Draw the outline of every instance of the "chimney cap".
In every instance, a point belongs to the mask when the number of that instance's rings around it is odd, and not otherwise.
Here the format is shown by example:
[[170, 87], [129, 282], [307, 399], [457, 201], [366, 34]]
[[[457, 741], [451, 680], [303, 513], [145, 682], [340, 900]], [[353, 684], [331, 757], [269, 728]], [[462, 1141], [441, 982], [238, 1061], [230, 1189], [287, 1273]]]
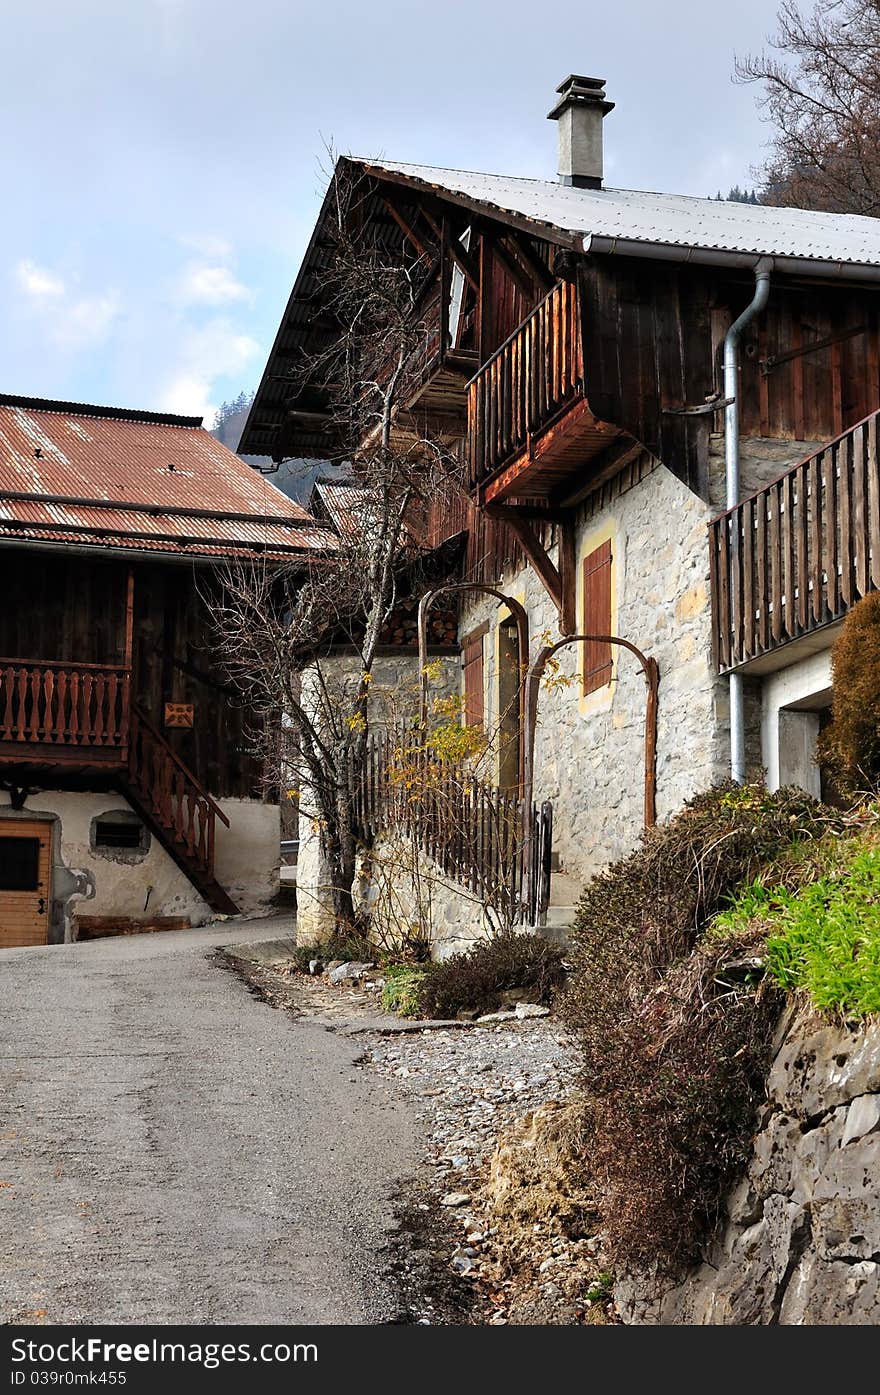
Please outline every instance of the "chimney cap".
[[570, 74], [555, 90], [561, 94], [560, 99], [548, 115], [548, 119], [558, 120], [565, 110], [572, 105], [582, 106], [591, 105], [599, 106], [603, 117], [613, 109], [615, 104], [605, 99], [605, 79], [574, 74]]

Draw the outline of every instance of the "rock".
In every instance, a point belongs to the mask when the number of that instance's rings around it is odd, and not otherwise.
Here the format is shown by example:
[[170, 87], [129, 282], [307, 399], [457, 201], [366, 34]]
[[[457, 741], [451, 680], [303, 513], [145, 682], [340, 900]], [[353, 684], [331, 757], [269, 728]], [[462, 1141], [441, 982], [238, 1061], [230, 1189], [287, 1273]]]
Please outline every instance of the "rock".
[[321, 975], [324, 970], [323, 962], [319, 959], [312, 959], [309, 961], [308, 968], [309, 974], [313, 976]]
[[525, 1002], [518, 1002], [514, 1010], [514, 1014], [516, 1018], [521, 1020], [529, 1018], [535, 1018], [548, 1016], [550, 1012], [549, 1008], [543, 1005]]
[[836, 1262], [826, 1263], [810, 1252], [804, 1256], [795, 1269], [781, 1305], [779, 1323], [787, 1325], [877, 1325], [880, 1321], [880, 1265], [865, 1261], [854, 1264]]
[[328, 979], [334, 984], [346, 981], [359, 981], [369, 971], [376, 967], [374, 963], [364, 963], [352, 961], [339, 964], [328, 972]]
[[514, 1020], [517, 1016], [516, 1010], [503, 1010], [483, 1015], [477, 1019], [478, 1023], [497, 1023]]
[[441, 1203], [444, 1207], [455, 1208], [468, 1204], [471, 1200], [470, 1194], [458, 1191], [459, 1192], [450, 1192], [443, 1197]]
[[871, 1093], [859, 1096], [853, 1100], [849, 1108], [841, 1142], [842, 1148], [877, 1129], [880, 1124], [880, 1094]]

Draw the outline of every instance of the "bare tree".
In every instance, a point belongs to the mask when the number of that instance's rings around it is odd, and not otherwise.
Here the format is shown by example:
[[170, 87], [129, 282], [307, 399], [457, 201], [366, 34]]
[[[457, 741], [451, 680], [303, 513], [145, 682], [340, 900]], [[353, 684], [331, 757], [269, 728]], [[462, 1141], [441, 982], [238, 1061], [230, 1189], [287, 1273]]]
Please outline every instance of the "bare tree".
[[769, 160], [762, 172], [763, 202], [874, 216], [880, 214], [880, 0], [819, 0], [807, 13], [793, 0], [785, 0], [777, 14], [778, 31], [769, 41], [769, 50], [736, 61], [738, 80], [764, 84], [761, 106], [774, 129]]
[[[332, 179], [330, 212], [323, 234], [331, 243], [320, 285], [321, 320], [333, 327], [323, 348], [304, 356], [291, 369], [291, 396], [318, 389], [328, 404], [329, 436], [336, 459], [350, 463], [352, 475], [350, 523], [307, 563], [292, 566], [235, 564], [227, 569], [216, 619], [217, 644], [232, 674], [259, 699], [277, 740], [270, 765], [273, 780], [301, 780], [306, 806], [317, 821], [332, 882], [336, 923], [350, 928], [356, 921], [353, 887], [357, 868], [357, 833], [353, 809], [365, 757], [373, 670], [384, 632], [404, 589], [419, 588], [419, 565], [425, 554], [423, 519], [456, 484], [454, 455], [404, 411], [413, 373], [425, 358], [431, 331], [419, 308], [430, 268], [405, 243], [391, 251], [364, 212], [370, 186], [351, 177], [343, 165]], [[342, 647], [350, 656], [349, 664], [326, 661]]]

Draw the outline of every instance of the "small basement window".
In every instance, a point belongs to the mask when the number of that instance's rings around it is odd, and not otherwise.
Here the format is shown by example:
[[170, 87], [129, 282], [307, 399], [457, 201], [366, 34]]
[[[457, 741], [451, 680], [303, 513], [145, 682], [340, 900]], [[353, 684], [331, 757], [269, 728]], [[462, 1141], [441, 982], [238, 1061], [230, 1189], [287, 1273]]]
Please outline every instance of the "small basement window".
[[140, 849], [142, 836], [142, 829], [139, 824], [123, 822], [112, 820], [97, 820], [95, 824], [95, 845], [99, 847]]
[[147, 853], [150, 843], [150, 833], [134, 812], [123, 810], [111, 810], [92, 819], [90, 833], [90, 844], [93, 851], [99, 855], [138, 861]]

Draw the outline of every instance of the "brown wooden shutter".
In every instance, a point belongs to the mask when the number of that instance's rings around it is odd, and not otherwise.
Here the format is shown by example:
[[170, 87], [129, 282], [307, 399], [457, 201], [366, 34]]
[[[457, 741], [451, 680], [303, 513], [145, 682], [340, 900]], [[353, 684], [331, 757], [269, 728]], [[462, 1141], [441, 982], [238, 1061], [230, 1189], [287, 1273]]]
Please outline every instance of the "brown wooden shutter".
[[482, 726], [484, 722], [484, 683], [483, 660], [483, 638], [488, 629], [486, 624], [463, 639], [462, 644], [464, 682], [464, 710], [465, 726]]
[[[612, 622], [611, 603], [611, 570], [612, 562], [611, 543], [608, 539], [586, 557], [583, 564], [584, 634], [610, 635]], [[612, 676], [612, 646], [607, 643], [584, 643], [583, 648], [583, 694], [587, 695], [609, 684]]]

